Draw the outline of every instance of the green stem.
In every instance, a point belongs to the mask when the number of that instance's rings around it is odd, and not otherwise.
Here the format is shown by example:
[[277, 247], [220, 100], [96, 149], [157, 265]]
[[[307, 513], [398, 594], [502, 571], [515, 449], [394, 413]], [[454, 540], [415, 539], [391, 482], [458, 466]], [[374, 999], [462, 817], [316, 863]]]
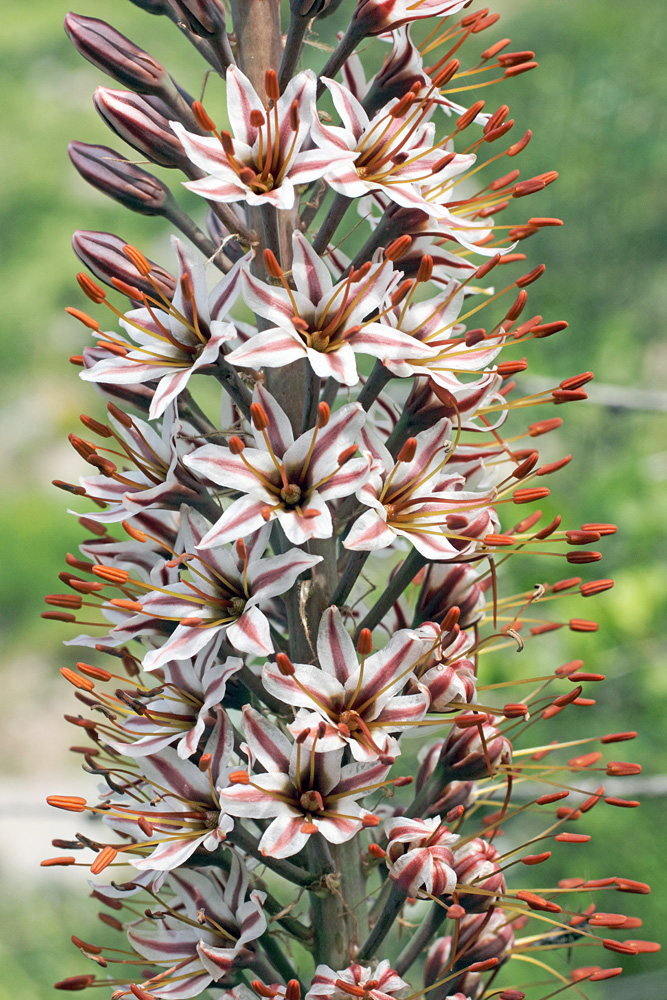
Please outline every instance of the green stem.
[[357, 638], [363, 628], [374, 629], [411, 582], [422, 567], [426, 564], [427, 560], [417, 549], [413, 548], [376, 603], [358, 626], [355, 634]]

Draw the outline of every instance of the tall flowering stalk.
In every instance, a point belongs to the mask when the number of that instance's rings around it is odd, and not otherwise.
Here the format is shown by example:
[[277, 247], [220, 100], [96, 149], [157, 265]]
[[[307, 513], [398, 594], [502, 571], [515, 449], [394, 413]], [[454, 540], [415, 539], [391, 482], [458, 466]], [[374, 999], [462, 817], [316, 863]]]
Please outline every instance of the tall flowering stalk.
[[[561, 594], [598, 595], [614, 585], [609, 579], [543, 578], [544, 566], [590, 567], [613, 524], [565, 526], [534, 508], [551, 493], [545, 482], [571, 459], [541, 462], [537, 440], [563, 424], [543, 408], [583, 400], [590, 375], [559, 372], [552, 390], [523, 396], [513, 380], [529, 363], [520, 355], [568, 324], [529, 313], [528, 294], [545, 267], [525, 262], [522, 241], [561, 220], [523, 213], [524, 200], [557, 179], [554, 171], [523, 179], [515, 163], [532, 135], [515, 136], [508, 106], [488, 101], [489, 89], [537, 67], [533, 54], [494, 36], [498, 16], [459, 0], [229, 0], [132, 0], [146, 12], [170, 18], [226, 87], [226, 106], [192, 99], [155, 58], [100, 20], [69, 14], [65, 28], [80, 53], [126, 89], [97, 88], [95, 107], [132, 153], [73, 141], [70, 158], [84, 179], [134, 212], [165, 217], [179, 232], [164, 268], [114, 234], [78, 231], [72, 242], [85, 268], [77, 278], [95, 313], [68, 309], [93, 335], [74, 362], [107, 402], [108, 418], [84, 417], [71, 445], [94, 471], [75, 484], [57, 482], [72, 498], [87, 537], [60, 577], [67, 592], [49, 595], [47, 617], [84, 630], [66, 644], [89, 649], [91, 659], [61, 671], [85, 709], [67, 717], [85, 742], [72, 748], [102, 783], [98, 797], [50, 796], [51, 805], [96, 818], [95, 836], [78, 834], [44, 865], [86, 865], [110, 935], [97, 944], [71, 938], [91, 968], [56, 984], [65, 991], [107, 985], [113, 998], [182, 1000], [211, 989], [226, 999], [389, 1000], [547, 997], [622, 973], [602, 958], [651, 951], [657, 946], [631, 937], [640, 921], [590, 902], [592, 892], [646, 893], [648, 886], [617, 874], [549, 883], [549, 859], [588, 841], [584, 816], [593, 806], [632, 808], [636, 801], [608, 795], [597, 777], [635, 775], [639, 765], [605, 759], [606, 747], [635, 737], [626, 731], [560, 743], [547, 722], [573, 705], [593, 705], [586, 688], [604, 679], [575, 660], [541, 676], [488, 684], [486, 654], [509, 647], [520, 651], [554, 629], [595, 632], [595, 622], [553, 612]], [[135, 162], [137, 155], [186, 176], [182, 184], [208, 204], [207, 221], [190, 218], [171, 189]], [[533, 590], [506, 594], [502, 566], [513, 557], [539, 558]], [[550, 959], [595, 948], [572, 968]], [[329, 55], [319, 74], [304, 64], [324, 49]], [[539, 408], [526, 427], [520, 411]], [[522, 838], [520, 816], [534, 820]]]

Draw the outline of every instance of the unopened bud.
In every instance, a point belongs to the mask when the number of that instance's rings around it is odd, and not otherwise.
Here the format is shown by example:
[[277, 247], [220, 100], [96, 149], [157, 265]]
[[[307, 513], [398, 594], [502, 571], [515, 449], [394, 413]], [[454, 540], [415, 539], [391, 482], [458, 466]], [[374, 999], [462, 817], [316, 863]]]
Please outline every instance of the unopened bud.
[[138, 273], [124, 252], [126, 241], [116, 235], [109, 233], [79, 230], [74, 233], [72, 240], [72, 247], [77, 256], [91, 271], [96, 277], [108, 285], [112, 285], [113, 278], [134, 283], [144, 294], [155, 295], [156, 289], [152, 282], [156, 284], [161, 292], [171, 301], [176, 287], [175, 277], [159, 265], [149, 260], [150, 268], [150, 281]]
[[74, 141], [69, 144], [68, 151], [73, 164], [82, 177], [94, 187], [133, 211], [148, 215], [164, 215], [171, 196], [167, 187], [149, 173], [136, 166], [116, 151], [106, 146], [94, 145]]
[[226, 31], [225, 11], [221, 0], [171, 0], [172, 5], [191, 32], [201, 37], [206, 38], [213, 36], [217, 36]]
[[118, 91], [98, 86], [93, 99], [97, 112], [116, 135], [152, 162], [168, 168], [187, 169], [190, 165], [182, 146], [169, 124], [169, 119], [172, 115], [167, 106], [157, 97], [144, 97], [125, 91]]
[[151, 94], [160, 94], [169, 83], [169, 78], [163, 66], [149, 54], [108, 24], [100, 19], [69, 13], [65, 16], [64, 27], [70, 39], [83, 57], [117, 81], [140, 93]]

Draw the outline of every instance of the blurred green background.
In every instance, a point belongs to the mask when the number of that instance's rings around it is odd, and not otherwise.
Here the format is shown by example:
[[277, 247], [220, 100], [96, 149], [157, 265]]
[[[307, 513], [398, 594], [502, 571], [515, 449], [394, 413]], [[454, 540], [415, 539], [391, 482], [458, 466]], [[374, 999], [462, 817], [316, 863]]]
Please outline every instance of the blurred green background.
[[[531, 126], [535, 138], [520, 160], [523, 177], [555, 167], [561, 178], [529, 203], [529, 214], [559, 216], [567, 227], [543, 232], [525, 245], [531, 264], [546, 260], [549, 274], [534, 288], [530, 303], [548, 319], [567, 318], [571, 328], [528, 352], [531, 377], [558, 380], [582, 370], [595, 371], [590, 403], [560, 409], [566, 425], [545, 444], [545, 456], [575, 455], [553, 484], [554, 506], [569, 524], [613, 520], [621, 529], [605, 545], [601, 575], [615, 577], [616, 589], [565, 612], [598, 619], [602, 629], [594, 636], [555, 633], [529, 653], [540, 669], [582, 655], [587, 669], [607, 674], [595, 708], [560, 717], [558, 737], [638, 728], [641, 738], [610, 755], [641, 761], [645, 773], [619, 793], [643, 798], [639, 812], [598, 807], [586, 817], [586, 830], [595, 836], [585, 855], [558, 855], [547, 872], [550, 881], [574, 872], [591, 878], [618, 873], [653, 884], [652, 896], [600, 897], [599, 907], [642, 915], [645, 927], [637, 935], [660, 940], [666, 922], [664, 861], [667, 782], [667, 672], [663, 663], [667, 591], [665, 536], [667, 468], [667, 349], [662, 320], [667, 294], [665, 136], [667, 77], [659, 26], [663, 20], [663, 0], [629, 4], [623, 0], [502, 0], [503, 19], [488, 41], [510, 34], [513, 49], [536, 49], [540, 69], [505, 86], [495, 101], [509, 102], [518, 135]], [[60, 715], [74, 704], [57, 668], [71, 663], [58, 624], [39, 621], [43, 593], [55, 589], [65, 552], [78, 544], [77, 521], [65, 513], [66, 497], [50, 486], [51, 479], [76, 480], [82, 465], [65, 440], [81, 412], [100, 413], [99, 399], [78, 378], [66, 359], [81, 350], [83, 329], [62, 312], [66, 304], [85, 307], [74, 279], [78, 267], [68, 241], [74, 228], [114, 231], [170, 267], [166, 231], [160, 221], [131, 215], [85, 186], [68, 162], [68, 139], [116, 144], [92, 109], [93, 87], [110, 82], [78, 56], [60, 28], [68, 6], [60, 0], [33, 0], [5, 7], [0, 36], [0, 67], [5, 109], [0, 157], [3, 333], [0, 343], [2, 501], [0, 517], [3, 548], [0, 621], [3, 633], [0, 743], [7, 763], [0, 787], [0, 830], [3, 876], [0, 999], [49, 997], [53, 980], [82, 970], [68, 935], [95, 936], [95, 916], [80, 872], [38, 869], [39, 859], [51, 853], [50, 839], [72, 831], [70, 819], [43, 806], [45, 794], [91, 790], [67, 756], [70, 734]], [[143, 13], [125, 0], [98, 0], [78, 12], [107, 19], [161, 60], [195, 95], [201, 88], [201, 64], [171, 23]], [[587, 990], [591, 997], [667, 996], [665, 958], [659, 955], [626, 961], [629, 976]], [[498, 677], [516, 667], [509, 653], [496, 657]], [[583, 952], [578, 963], [616, 964], [597, 953]], [[222, 87], [211, 83], [208, 101], [221, 103]], [[521, 582], [531, 587], [535, 571], [526, 566]]]

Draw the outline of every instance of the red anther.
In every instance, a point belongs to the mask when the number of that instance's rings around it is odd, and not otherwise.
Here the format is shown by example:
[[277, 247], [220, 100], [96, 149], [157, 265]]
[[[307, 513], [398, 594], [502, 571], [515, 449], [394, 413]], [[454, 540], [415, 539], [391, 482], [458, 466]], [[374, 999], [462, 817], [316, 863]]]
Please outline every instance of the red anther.
[[415, 97], [414, 93], [410, 90], [405, 94], [404, 94], [394, 106], [388, 112], [389, 116], [393, 118], [399, 118], [408, 112], [414, 101]]
[[610, 805], [622, 808], [635, 808], [640, 806], [640, 802], [637, 800], [627, 800], [614, 796], [605, 797], [605, 802]]
[[510, 43], [512, 39], [504, 38], [495, 43], [482, 52], [480, 59], [485, 61], [492, 58]]
[[504, 76], [506, 78], [511, 78], [538, 67], [538, 61], [530, 61], [528, 62], [524, 62], [518, 65], [512, 66], [505, 69]]
[[548, 793], [539, 797], [535, 800], [537, 804], [544, 805], [553, 803], [569, 796], [569, 791], [564, 790], [558, 792]]
[[518, 65], [522, 63], [528, 62], [534, 59], [535, 52], [527, 50], [522, 51], [505, 53], [498, 56], [498, 62], [500, 66], [509, 66]]
[[143, 833], [148, 837], [152, 837], [153, 833], [153, 827], [144, 816], [140, 816], [137, 820], [137, 824]]
[[627, 919], [625, 915], [621, 914], [599, 912], [592, 914], [588, 920], [589, 925], [593, 927], [620, 927], [624, 925]]
[[321, 511], [315, 508], [303, 508], [301, 513], [303, 517], [307, 519], [311, 519], [317, 517], [321, 515]]
[[358, 449], [358, 445], [351, 445], [345, 449], [339, 454], [337, 459], [339, 467], [343, 465], [347, 462], [354, 457]]
[[621, 942], [610, 939], [603, 939], [602, 944], [605, 949], [623, 954], [634, 955], [638, 953], [637, 949], [632, 945], [627, 942]]
[[504, 377], [509, 377], [515, 374], [526, 370], [528, 366], [527, 359], [524, 358], [520, 360], [501, 362], [497, 367], [497, 373]]
[[106, 292], [87, 275], [80, 271], [77, 275], [77, 281], [81, 289], [87, 297], [97, 304], [102, 303], [106, 298]]
[[131, 299], [142, 301], [145, 297], [144, 293], [137, 287], [114, 276], [110, 279], [114, 288]]
[[587, 754], [576, 756], [568, 761], [568, 766], [583, 768], [587, 768], [594, 765], [596, 763], [602, 758], [602, 754], [598, 751], [592, 751]]
[[597, 523], [586, 523], [581, 526], [583, 530], [592, 530], [597, 532], [603, 536], [616, 534], [617, 526], [613, 524]]
[[365, 828], [373, 828], [377, 827], [381, 823], [381, 819], [373, 814], [368, 813], [361, 817], [362, 826]]
[[504, 254], [501, 257], [500, 264], [508, 264], [526, 260], [526, 254], [517, 252], [514, 253]]
[[562, 404], [567, 402], [578, 401], [582, 401], [588, 399], [588, 395], [582, 390], [570, 390], [556, 389], [552, 391], [552, 398], [554, 402]]
[[488, 259], [476, 269], [474, 276], [475, 280], [479, 280], [483, 278], [494, 268], [495, 268], [500, 261], [501, 254], [496, 254]]
[[528, 714], [529, 710], [527, 705], [523, 703], [508, 703], [503, 707], [503, 711], [502, 713], [505, 718], [519, 718], [524, 717]]
[[123, 585], [129, 581], [129, 572], [120, 568], [97, 564], [92, 566], [92, 573], [112, 583]]
[[481, 18], [485, 17], [489, 12], [488, 8], [484, 8], [478, 11], [475, 11], [470, 14], [463, 17], [460, 22], [461, 26], [466, 27], [471, 27]]
[[445, 818], [446, 823], [451, 824], [460, 818], [463, 814], [465, 810], [463, 805], [459, 804], [451, 809], [446, 813]]
[[635, 739], [637, 736], [637, 731], [628, 731], [612, 734], [608, 734], [600, 738], [600, 743], [606, 744], [631, 740]]
[[599, 561], [603, 556], [600, 552], [584, 550], [584, 551], [567, 552], [566, 559], [568, 563], [577, 565], [590, 563]]
[[472, 712], [474, 713], [462, 713], [454, 717], [453, 722], [460, 729], [467, 729], [481, 726], [488, 721], [488, 716], [484, 713]]
[[472, 26], [472, 33], [475, 34], [482, 31], [496, 23], [500, 18], [500, 14], [496, 13], [492, 13], [482, 17], [478, 17]]
[[582, 688], [579, 684], [575, 689], [568, 693], [555, 698], [553, 704], [558, 707], [563, 707], [575, 701], [579, 697], [582, 692]]
[[52, 795], [46, 797], [46, 802], [51, 806], [62, 809], [66, 811], [79, 812], [85, 811], [87, 804], [86, 799], [78, 796], [64, 796]]
[[371, 843], [368, 848], [368, 853], [372, 856], [376, 858], [381, 859], [386, 857], [386, 852], [379, 844], [375, 843]]
[[[536, 471], [536, 475], [541, 476], [548, 475], [560, 470], [569, 464], [572, 459], [571, 454], [556, 461], [542, 466]], [[595, 538], [591, 540], [597, 541], [599, 539]]]
[[40, 617], [46, 620], [51, 620], [72, 623], [76, 621], [76, 616], [72, 614], [64, 612], [41, 612]]
[[572, 577], [555, 582], [551, 587], [552, 593], [558, 593], [572, 588], [580, 584], [582, 578], [578, 577]]
[[577, 671], [568, 676], [568, 679], [573, 682], [582, 682], [586, 681], [593, 682], [599, 682], [605, 680], [605, 674]]
[[626, 916], [625, 920], [624, 929], [628, 930], [631, 929], [636, 929], [641, 927], [643, 922], [640, 918]]
[[240, 180], [245, 184], [249, 186], [256, 180], [257, 176], [256, 172], [252, 168], [245, 166], [240, 169], [238, 175]]
[[372, 266], [372, 261], [367, 261], [358, 269], [350, 271], [350, 282], [355, 283], [361, 281], [368, 273]]
[[290, 126], [293, 132], [297, 132], [299, 127], [300, 118], [299, 103], [295, 98], [290, 105]]
[[584, 707], [588, 707], [592, 706], [596, 704], [596, 700], [591, 698], [578, 697], [573, 703], [579, 706]]
[[133, 526], [128, 521], [122, 521], [122, 526], [128, 535], [138, 542], [143, 543], [147, 541], [147, 535], [143, 532]]
[[92, 874], [96, 875], [100, 873], [111, 864], [119, 852], [114, 847], [110, 846], [106, 846], [99, 852], [90, 867], [90, 870]]
[[450, 531], [459, 531], [468, 525], [468, 520], [465, 516], [458, 514], [452, 514], [454, 513], [445, 515], [445, 520], [447, 527]]
[[601, 536], [597, 532], [577, 530], [569, 530], [565, 532], [565, 534], [568, 544], [573, 545], [591, 544], [599, 541]]
[[562, 623], [555, 622], [545, 623], [530, 628], [530, 635], [538, 635], [545, 634], [549, 632], [557, 630], [563, 627]]
[[385, 258], [393, 262], [401, 258], [408, 249], [412, 242], [412, 237], [406, 234], [394, 240], [385, 250], [384, 253]]
[[539, 854], [525, 856], [520, 859], [522, 864], [531, 866], [532, 865], [540, 864], [547, 860], [552, 856], [550, 850]]
[[556, 835], [554, 839], [559, 842], [572, 843], [585, 843], [591, 840], [591, 835], [578, 834], [563, 832]]
[[390, 300], [393, 307], [395, 307], [403, 301], [410, 292], [414, 283], [411, 279], [405, 279], [390, 296]]
[[262, 431], [267, 429], [270, 425], [269, 419], [263, 406], [259, 403], [251, 403], [250, 410], [253, 424], [257, 430]]
[[111, 432], [106, 424], [102, 424], [97, 420], [92, 417], [89, 417], [86, 413], [82, 413], [79, 418], [84, 427], [88, 427], [88, 430], [93, 431], [101, 437], [111, 437]]
[[485, 106], [485, 101], [481, 100], [478, 100], [458, 118], [456, 123], [458, 130], [462, 131], [470, 125]]
[[80, 672], [98, 680], [107, 681], [112, 678], [112, 674], [106, 670], [83, 662], [77, 662], [76, 666]]
[[260, 513], [263, 518], [267, 523], [271, 519], [272, 513], [272, 508], [268, 505], [266, 505], [261, 508]]
[[425, 254], [421, 259], [416, 278], [417, 283], [422, 283], [430, 281], [433, 273], [433, 259], [431, 255]]
[[511, 146], [508, 150], [506, 156], [512, 157], [519, 154], [529, 143], [532, 137], [532, 130], [527, 130], [523, 137]]
[[149, 992], [142, 987], [136, 984], [130, 984], [130, 989], [134, 996], [139, 1000], [156, 1000], [153, 994]]
[[597, 622], [580, 619], [570, 619], [568, 625], [571, 631], [578, 632], [595, 632], [600, 628]]
[[365, 990], [363, 987], [352, 984], [340, 979], [336, 979], [335, 984], [336, 988], [347, 995], [355, 997], [365, 997]]
[[296, 979], [292, 979], [288, 981], [285, 991], [285, 1000], [300, 1000], [301, 994], [300, 984]]
[[250, 983], [252, 988], [258, 995], [266, 1000], [274, 1000], [272, 999], [278, 995], [278, 989], [266, 986], [260, 980], [254, 980]]
[[506, 122], [489, 131], [485, 132], [484, 139], [486, 143], [491, 143], [501, 138], [513, 128], [514, 124], [514, 119], [511, 119]]
[[560, 807], [556, 810], [556, 814], [559, 819], [573, 821], [579, 819], [581, 815], [581, 813], [579, 809], [568, 807]]
[[139, 602], [130, 600], [115, 598], [113, 598], [108, 602], [112, 605], [121, 609], [135, 613], [141, 613], [143, 610], [143, 605]]
[[[123, 931], [124, 927], [121, 921], [106, 913], [99, 913], [98, 918], [100, 921], [118, 931]], [[103, 898], [103, 902], [107, 905], [110, 905], [109, 901]], [[93, 896], [95, 895], [94, 891], [90, 894]]]
[[96, 977], [89, 975], [83, 975], [71, 976], [54, 984], [55, 989], [67, 991], [79, 991], [87, 988], [93, 984]]
[[656, 942], [640, 940], [632, 940], [628, 939], [623, 943], [633, 946], [638, 954], [645, 953], [652, 953], [660, 951], [661, 945]]
[[[512, 474], [512, 478], [519, 480], [525, 478], [535, 467], [539, 459], [539, 455], [537, 451], [533, 451], [524, 461], [519, 464]], [[540, 470], [536, 473], [540, 475]]]
[[563, 423], [562, 418], [552, 418], [546, 420], [537, 422], [529, 425], [528, 430], [530, 437], [537, 437], [550, 432], [560, 427]]
[[650, 885], [626, 878], [618, 878], [615, 879], [617, 891], [639, 894], [649, 894], [651, 891]]
[[202, 103], [198, 100], [194, 100], [191, 106], [193, 114], [199, 126], [205, 131], [212, 132], [216, 131], [216, 127], [215, 123], [205, 110]]
[[238, 455], [242, 453], [245, 448], [245, 445], [241, 438], [236, 435], [232, 435], [228, 440], [228, 445], [230, 452], [234, 455]]
[[499, 960], [496, 956], [482, 961], [470, 964], [465, 971], [472, 973], [479, 972], [483, 972], [495, 967], [499, 964]]
[[197, 765], [200, 771], [204, 773], [208, 770], [211, 764], [212, 756], [210, 753], [203, 753], [200, 758]]
[[139, 273], [145, 277], [151, 274], [151, 266], [142, 252], [132, 245], [127, 244], [121, 248], [124, 254], [131, 262]]
[[532, 514], [522, 520], [514, 527], [513, 531], [518, 534], [519, 534], [529, 531], [537, 523], [538, 523], [542, 516], [542, 511], [538, 510], [533, 512]]
[[244, 561], [248, 558], [247, 554], [247, 550], [243, 539], [237, 539], [235, 544], [235, 548], [237, 556], [240, 560]]
[[562, 226], [564, 221], [557, 218], [547, 217], [533, 217], [528, 220], [528, 225], [535, 226], [539, 228], [555, 226]]
[[71, 494], [79, 496], [85, 496], [86, 492], [85, 488], [59, 480], [52, 480], [52, 485]]
[[308, 728], [301, 731], [296, 738], [295, 742], [300, 745], [303, 745], [310, 736], [312, 731]]
[[271, 277], [278, 279], [282, 278], [283, 272], [277, 259], [273, 251], [267, 248], [263, 252], [263, 259], [266, 270]]
[[318, 830], [317, 826], [311, 822], [304, 822], [300, 828], [300, 832], [304, 834], [310, 835], [317, 834]]
[[250, 111], [249, 118], [250, 125], [254, 128], [260, 129], [265, 123], [266, 119], [264, 113], [258, 109], [254, 109]]
[[280, 91], [276, 72], [272, 69], [268, 69], [265, 73], [265, 77], [264, 80], [267, 97], [275, 102], [280, 98]]
[[295, 672], [295, 669], [293, 664], [289, 657], [283, 652], [276, 653], [276, 662], [280, 673], [284, 676], [293, 676]]
[[495, 192], [514, 183], [514, 182], [520, 175], [520, 171], [516, 169], [498, 178], [489, 185], [490, 190]]
[[56, 856], [56, 857], [45, 859], [40, 862], [40, 867], [61, 866], [68, 866], [76, 863], [76, 858], [73, 856]]
[[75, 687], [84, 690], [91, 691], [94, 689], [94, 685], [92, 681], [80, 676], [75, 672], [63, 666], [60, 670], [62, 676]]
[[357, 651], [360, 656], [368, 656], [372, 651], [373, 646], [372, 643], [372, 635], [371, 630], [367, 628], [363, 628], [360, 633], [357, 643]]
[[397, 463], [407, 463], [412, 462], [415, 456], [417, 444], [417, 440], [415, 437], [411, 437], [406, 440], [399, 453], [396, 460]]
[[517, 183], [514, 188], [512, 193], [512, 197], [517, 198], [523, 197], [544, 189], [546, 186], [545, 182], [539, 178], [534, 178]]
[[100, 326], [98, 322], [80, 310], [73, 307], [66, 307], [65, 311], [78, 320], [86, 327], [95, 331], [100, 331]]
[[452, 904], [447, 910], [447, 918], [454, 920], [460, 920], [467, 914], [464, 908], [458, 904]]
[[537, 227], [531, 227], [527, 225], [522, 225], [511, 228], [508, 233], [508, 238], [514, 241], [518, 241], [526, 239], [535, 234], [539, 231]]
[[516, 280], [515, 285], [520, 288], [524, 288], [531, 284], [540, 278], [547, 268], [544, 264], [540, 264], [530, 272]]
[[615, 582], [611, 579], [602, 579], [595, 581], [590, 581], [581, 585], [580, 590], [581, 595], [585, 597], [593, 596], [613, 588]]
[[434, 176], [451, 164], [456, 157], [456, 153], [450, 152], [437, 161], [431, 168], [431, 174]]
[[460, 608], [457, 606], [453, 606], [448, 611], [441, 624], [442, 633], [445, 634], [452, 630], [458, 623], [460, 616]]
[[442, 67], [432, 78], [432, 84], [436, 87], [440, 88], [451, 80], [456, 74], [460, 67], [460, 60], [453, 58]]
[[627, 762], [620, 762], [612, 761], [607, 764], [606, 774], [610, 776], [626, 776], [635, 775], [641, 773], [642, 769], [641, 765], [637, 763]]
[[228, 777], [230, 784], [241, 784], [246, 785], [250, 783], [250, 777], [247, 771], [242, 770], [231, 771]]
[[[485, 338], [486, 334], [486, 330], [483, 328], [477, 328], [475, 329], [466, 331], [464, 338], [466, 346], [471, 347], [478, 343], [482, 342]], [[450, 397], [454, 404], [456, 402], [454, 397]], [[447, 400], [441, 399], [443, 403]]]
[[415, 779], [411, 776], [403, 776], [397, 778], [393, 780], [392, 784], [396, 787], [404, 787], [412, 784]]
[[318, 427], [321, 429], [327, 425], [330, 419], [331, 413], [329, 405], [325, 402], [321, 402], [318, 406]]
[[559, 384], [561, 389], [571, 390], [580, 388], [589, 382], [594, 378], [594, 374], [591, 372], [585, 372], [578, 375], [570, 377], [561, 381]]
[[517, 340], [528, 334], [533, 332], [531, 331], [542, 321], [542, 316], [539, 314], [525, 321], [516, 328], [513, 335]]
[[550, 495], [550, 490], [545, 487], [528, 487], [515, 490], [512, 495], [512, 503], [519, 504], [530, 503], [544, 498]]
[[509, 546], [515, 544], [516, 540], [513, 536], [504, 534], [494, 533], [490, 533], [483, 537], [484, 544], [488, 546]]
[[507, 989], [502, 991], [498, 996], [498, 1000], [525, 1000], [526, 994], [519, 990], [511, 989]]

